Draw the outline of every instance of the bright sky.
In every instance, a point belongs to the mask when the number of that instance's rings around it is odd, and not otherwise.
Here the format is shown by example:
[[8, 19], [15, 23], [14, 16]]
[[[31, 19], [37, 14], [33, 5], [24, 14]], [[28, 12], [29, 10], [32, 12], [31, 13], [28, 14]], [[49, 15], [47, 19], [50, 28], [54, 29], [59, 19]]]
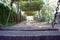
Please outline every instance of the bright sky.
[[55, 9], [57, 6], [57, 4], [58, 0], [43, 0], [46, 4], [48, 2], [51, 7], [55, 10]]
[[50, 0], [49, 2], [51, 7], [54, 9], [58, 6], [57, 5], [58, 0]]

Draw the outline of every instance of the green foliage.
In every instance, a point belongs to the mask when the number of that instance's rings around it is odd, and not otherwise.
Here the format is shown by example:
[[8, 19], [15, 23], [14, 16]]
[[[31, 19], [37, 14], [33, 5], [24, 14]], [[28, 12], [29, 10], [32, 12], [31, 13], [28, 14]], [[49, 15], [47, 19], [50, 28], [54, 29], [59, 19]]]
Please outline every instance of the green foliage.
[[41, 1], [37, 1], [36, 3], [36, 1], [29, 3], [31, 2], [26, 2], [21, 4], [21, 10], [24, 11], [34, 11], [41, 10], [41, 8], [42, 8], [44, 3], [42, 2], [44, 1], [39, 0]]
[[7, 6], [2, 3], [0, 3], [0, 24], [4, 24], [2, 25], [6, 24], [8, 16], [10, 10], [8, 6]]
[[12, 11], [9, 18], [7, 25], [11, 25], [16, 23], [16, 14], [17, 16], [15, 8], [11, 8], [13, 9], [10, 11]]
[[27, 11], [26, 10], [25, 15], [29, 16], [33, 16], [37, 13], [33, 13], [32, 11]]
[[48, 5], [44, 5], [41, 12], [41, 20], [44, 21], [48, 22], [52, 22], [53, 18], [53, 9]]
[[[13, 24], [16, 20], [15, 19], [16, 17], [16, 13], [15, 9], [9, 10], [11, 9], [8, 7], [8, 6], [3, 3], [0, 3], [0, 24], [4, 25], [8, 25]], [[10, 15], [9, 14], [11, 10], [11, 15], [9, 16]], [[10, 18], [8, 19], [8, 18], [8, 17]], [[8, 21], [7, 23], [7, 19]], [[12, 20], [14, 21], [11, 21]]]
[[[29, 0], [19, 0], [22, 1], [31, 1]], [[40, 0], [31, 0], [34, 1], [42, 1]]]

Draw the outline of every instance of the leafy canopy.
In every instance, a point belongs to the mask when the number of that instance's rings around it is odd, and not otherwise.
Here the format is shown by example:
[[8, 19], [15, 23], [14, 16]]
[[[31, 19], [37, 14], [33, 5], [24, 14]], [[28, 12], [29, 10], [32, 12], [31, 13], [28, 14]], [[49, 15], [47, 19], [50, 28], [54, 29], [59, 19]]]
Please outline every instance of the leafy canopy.
[[41, 0], [38, 1], [34, 0], [36, 1], [26, 2], [20, 4], [21, 6], [21, 10], [24, 11], [34, 11], [41, 10], [41, 9], [43, 6], [44, 2]]

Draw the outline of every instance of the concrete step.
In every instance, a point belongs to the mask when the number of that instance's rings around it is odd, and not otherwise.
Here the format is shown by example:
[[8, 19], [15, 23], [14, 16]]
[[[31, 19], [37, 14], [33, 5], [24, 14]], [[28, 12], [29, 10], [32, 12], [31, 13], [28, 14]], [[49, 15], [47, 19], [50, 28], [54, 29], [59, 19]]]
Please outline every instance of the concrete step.
[[41, 36], [35, 37], [36, 36], [27, 37], [29, 36], [25, 37], [22, 37], [18, 36], [20, 37], [16, 37], [4, 36], [0, 36], [0, 40], [60, 40], [60, 36]]
[[60, 40], [60, 31], [0, 31], [0, 40]]
[[12, 37], [21, 36], [21, 37], [28, 36], [37, 36], [35, 37], [40, 36], [60, 36], [60, 31], [0, 31], [0, 36], [14, 36]]
[[59, 29], [57, 28], [51, 28], [45, 27], [41, 28], [35, 27], [4, 27], [0, 28], [1, 31], [59, 31]]

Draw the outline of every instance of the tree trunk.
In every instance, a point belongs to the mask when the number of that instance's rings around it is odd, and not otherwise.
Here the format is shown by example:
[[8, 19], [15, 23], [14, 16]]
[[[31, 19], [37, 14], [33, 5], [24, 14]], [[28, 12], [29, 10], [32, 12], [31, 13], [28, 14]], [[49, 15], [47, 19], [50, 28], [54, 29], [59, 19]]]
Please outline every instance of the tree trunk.
[[16, 6], [17, 10], [16, 20], [16, 24], [17, 23], [21, 22], [21, 10], [19, 10], [20, 8], [19, 3], [15, 3], [17, 4], [17, 8]]
[[11, 1], [10, 5], [11, 9], [9, 13], [8, 18], [6, 24], [6, 26], [10, 18], [12, 21], [11, 15], [12, 17], [12, 7], [13, 1], [11, 0]]

